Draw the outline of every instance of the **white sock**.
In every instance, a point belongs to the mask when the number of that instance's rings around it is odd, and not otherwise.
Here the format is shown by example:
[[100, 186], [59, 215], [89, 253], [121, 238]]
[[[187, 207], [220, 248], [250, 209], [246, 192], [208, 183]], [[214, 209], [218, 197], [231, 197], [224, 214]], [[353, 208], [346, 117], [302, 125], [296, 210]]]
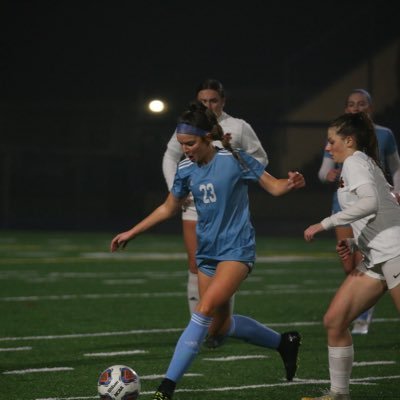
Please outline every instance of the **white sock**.
[[187, 289], [188, 303], [190, 312], [192, 315], [199, 301], [198, 279], [198, 275], [193, 273], [189, 271], [188, 276]]
[[351, 346], [341, 347], [332, 347], [328, 346], [329, 367], [331, 387], [331, 391], [337, 393], [345, 394], [349, 394], [349, 384], [352, 368], [354, 357], [354, 349], [352, 344]]

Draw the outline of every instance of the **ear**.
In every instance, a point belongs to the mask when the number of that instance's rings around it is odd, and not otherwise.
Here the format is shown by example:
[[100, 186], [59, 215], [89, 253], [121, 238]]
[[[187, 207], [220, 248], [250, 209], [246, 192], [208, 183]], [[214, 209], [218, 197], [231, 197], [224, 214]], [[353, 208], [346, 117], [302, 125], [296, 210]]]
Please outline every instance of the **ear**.
[[352, 147], [354, 144], [354, 138], [351, 136], [346, 136], [345, 140], [345, 144], [349, 147]]
[[212, 134], [209, 132], [204, 136], [204, 140], [210, 143], [211, 142], [215, 141], [214, 140], [212, 137]]

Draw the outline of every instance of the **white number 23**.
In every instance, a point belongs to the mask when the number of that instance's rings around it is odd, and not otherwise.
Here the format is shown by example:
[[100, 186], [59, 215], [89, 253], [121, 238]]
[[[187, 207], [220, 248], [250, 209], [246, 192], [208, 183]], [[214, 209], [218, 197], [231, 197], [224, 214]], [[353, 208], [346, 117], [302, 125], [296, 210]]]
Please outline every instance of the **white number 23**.
[[201, 184], [199, 187], [200, 191], [203, 193], [203, 202], [206, 203], [213, 203], [217, 200], [213, 185], [212, 183], [207, 183], [209, 184]]

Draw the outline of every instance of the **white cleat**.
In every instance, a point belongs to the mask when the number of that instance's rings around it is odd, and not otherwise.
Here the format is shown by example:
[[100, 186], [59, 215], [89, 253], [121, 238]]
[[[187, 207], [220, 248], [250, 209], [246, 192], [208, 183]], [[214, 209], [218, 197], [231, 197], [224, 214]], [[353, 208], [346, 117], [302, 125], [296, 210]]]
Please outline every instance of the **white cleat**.
[[355, 320], [353, 324], [353, 328], [351, 333], [357, 335], [364, 335], [368, 333], [370, 322], [371, 322], [374, 309], [374, 307], [372, 307], [362, 314]]
[[368, 333], [369, 325], [368, 321], [362, 320], [356, 320], [353, 325], [353, 328], [351, 333], [357, 335], [364, 335]]

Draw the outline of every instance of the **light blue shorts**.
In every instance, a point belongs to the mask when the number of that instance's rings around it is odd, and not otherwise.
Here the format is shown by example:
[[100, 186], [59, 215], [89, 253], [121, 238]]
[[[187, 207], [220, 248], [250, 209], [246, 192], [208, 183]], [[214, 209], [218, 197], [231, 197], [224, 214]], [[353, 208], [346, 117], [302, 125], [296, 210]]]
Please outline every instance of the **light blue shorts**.
[[[219, 263], [222, 262], [221, 260], [215, 260], [205, 259], [207, 260], [202, 260], [198, 265], [198, 269], [203, 273], [206, 275], [211, 277], [215, 275], [216, 269]], [[250, 274], [254, 266], [254, 261], [237, 261], [246, 265], [248, 269]], [[224, 260], [224, 261], [228, 261], [229, 260]]]

